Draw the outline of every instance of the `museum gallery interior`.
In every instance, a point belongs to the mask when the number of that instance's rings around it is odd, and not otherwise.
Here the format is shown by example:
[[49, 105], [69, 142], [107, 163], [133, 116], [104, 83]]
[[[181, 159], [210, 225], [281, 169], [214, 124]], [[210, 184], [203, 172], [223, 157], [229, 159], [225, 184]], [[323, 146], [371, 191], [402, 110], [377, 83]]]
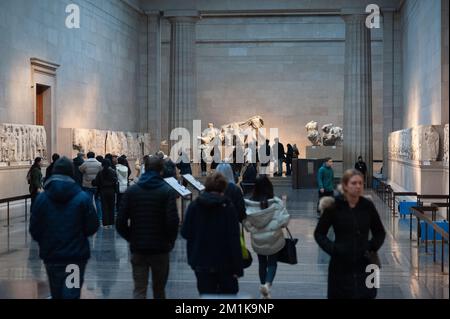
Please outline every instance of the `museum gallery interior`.
[[[178, 184], [186, 186], [178, 190], [177, 207], [181, 227], [186, 209], [200, 194], [207, 177], [215, 171], [210, 161], [204, 170], [196, 154], [215, 143], [221, 150], [218, 161], [230, 162], [235, 154], [225, 151], [225, 141], [233, 140], [231, 152], [241, 146], [246, 160], [268, 139], [271, 148], [277, 137], [284, 148], [294, 146], [296, 154], [290, 163], [273, 161], [267, 166], [255, 165], [259, 174], [267, 174], [277, 197], [281, 198], [290, 216], [289, 231], [297, 240], [297, 264], [279, 263], [271, 294], [274, 299], [327, 299], [329, 255], [319, 247], [313, 235], [317, 224], [317, 172], [326, 158], [332, 158], [335, 184], [362, 157], [367, 166], [364, 195], [374, 203], [386, 232], [385, 240], [378, 253], [382, 264], [377, 299], [449, 299], [449, 249], [448, 242], [449, 179], [449, 0], [345, 0], [341, 1], [221, 0], [0, 0], [0, 299], [44, 299], [50, 296], [47, 271], [39, 255], [39, 244], [30, 237], [30, 192], [27, 175], [36, 157], [41, 157], [43, 178], [54, 153], [73, 159], [82, 154], [126, 156], [130, 169], [129, 186], [138, 182], [143, 166], [143, 157], [161, 151], [175, 162], [182, 149], [192, 168], [192, 180], [177, 174]], [[134, 287], [128, 242], [113, 228], [101, 226], [89, 240], [91, 255], [86, 267], [81, 294], [82, 299], [133, 298]], [[170, 270], [164, 292], [169, 299], [199, 298], [196, 276], [187, 262], [186, 240], [179, 233], [170, 256]], [[254, 260], [239, 280], [239, 297], [260, 298], [257, 257], [250, 243], [252, 234], [245, 232], [244, 237]], [[175, 147], [183, 135], [182, 147]], [[149, 285], [148, 298], [154, 297]]]

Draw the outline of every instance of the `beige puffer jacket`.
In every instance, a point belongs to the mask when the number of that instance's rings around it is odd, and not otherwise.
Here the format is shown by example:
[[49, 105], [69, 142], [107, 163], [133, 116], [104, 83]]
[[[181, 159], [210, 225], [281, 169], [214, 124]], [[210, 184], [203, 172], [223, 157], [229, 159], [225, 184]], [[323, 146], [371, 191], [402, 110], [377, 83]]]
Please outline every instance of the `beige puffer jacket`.
[[282, 228], [287, 226], [290, 217], [286, 209], [282, 200], [278, 197], [268, 200], [269, 207], [265, 209], [260, 209], [260, 204], [261, 203], [245, 199], [247, 217], [243, 222], [245, 229], [251, 233], [251, 242], [253, 250], [258, 254], [267, 256], [272, 255], [280, 251], [285, 246], [285, 240]]
[[83, 175], [82, 186], [88, 188], [93, 188], [92, 183], [92, 182], [95, 178], [96, 177], [98, 172], [102, 170], [102, 166], [101, 163], [94, 158], [90, 158], [86, 160], [85, 160], [81, 166], [79, 168], [80, 171]]

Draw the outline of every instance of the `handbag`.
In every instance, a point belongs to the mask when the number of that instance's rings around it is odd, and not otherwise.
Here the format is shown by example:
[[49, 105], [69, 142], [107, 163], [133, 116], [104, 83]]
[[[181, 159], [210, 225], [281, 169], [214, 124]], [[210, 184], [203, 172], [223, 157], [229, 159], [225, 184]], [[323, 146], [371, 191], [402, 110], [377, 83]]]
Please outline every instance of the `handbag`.
[[285, 245], [278, 253], [277, 260], [280, 262], [289, 264], [294, 265], [298, 263], [297, 257], [296, 244], [298, 243], [298, 239], [297, 238], [293, 238], [288, 228], [286, 226], [286, 229], [289, 235], [289, 238], [285, 238]]
[[243, 267], [244, 269], [250, 267], [253, 261], [252, 256], [250, 252], [246, 247], [244, 232], [243, 227], [241, 229], [240, 241], [242, 254], [243, 263]]

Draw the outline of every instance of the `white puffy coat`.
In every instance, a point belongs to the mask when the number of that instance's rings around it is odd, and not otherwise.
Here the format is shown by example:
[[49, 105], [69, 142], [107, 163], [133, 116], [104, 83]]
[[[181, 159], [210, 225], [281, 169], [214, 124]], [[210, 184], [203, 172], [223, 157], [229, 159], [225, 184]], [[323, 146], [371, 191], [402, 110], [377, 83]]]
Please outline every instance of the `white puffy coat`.
[[128, 187], [128, 167], [121, 164], [117, 164], [116, 167], [116, 171], [118, 179], [119, 187], [119, 191], [120, 193], [124, 193]]
[[245, 201], [247, 218], [243, 221], [244, 228], [251, 233], [251, 243], [254, 251], [258, 254], [267, 256], [272, 255], [280, 251], [285, 246], [285, 240], [282, 228], [287, 226], [290, 217], [281, 199], [277, 197], [268, 200], [269, 207], [265, 209], [260, 209], [260, 202], [257, 202], [246, 199]]

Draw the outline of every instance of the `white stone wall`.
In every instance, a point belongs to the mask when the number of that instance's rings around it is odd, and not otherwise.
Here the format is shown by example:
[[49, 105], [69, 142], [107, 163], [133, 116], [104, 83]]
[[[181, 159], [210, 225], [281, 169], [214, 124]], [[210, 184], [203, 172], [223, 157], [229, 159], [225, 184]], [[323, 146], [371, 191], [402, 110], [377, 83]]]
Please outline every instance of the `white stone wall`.
[[[197, 48], [198, 113], [204, 129], [209, 121], [217, 127], [229, 122], [240, 121], [256, 114], [264, 118], [266, 128], [279, 128], [280, 142], [295, 144], [299, 147], [301, 157], [305, 157], [305, 147], [310, 144], [304, 127], [311, 120], [317, 121], [321, 125], [331, 123], [343, 127], [345, 29], [344, 21], [338, 16], [327, 17], [305, 17], [203, 18], [197, 25]], [[374, 139], [374, 158], [382, 160], [382, 31], [377, 30], [373, 32], [372, 50]], [[163, 123], [167, 115], [168, 101], [170, 36], [168, 23], [163, 23], [162, 44], [162, 97]]]
[[25, 0], [17, 1], [5, 0], [0, 2], [0, 122], [27, 124], [34, 124], [33, 111], [33, 100], [34, 90], [31, 86], [31, 75], [30, 58], [34, 57], [62, 65], [57, 69], [56, 112], [58, 127], [79, 127], [120, 130], [138, 130], [139, 110], [138, 106], [139, 36], [139, 14], [121, 0], [103, 0], [99, 1], [81, 0], [74, 2], [79, 5], [81, 14], [80, 29], [68, 29], [65, 25], [66, 16], [65, 7], [73, 1], [40, 0], [30, 1]]
[[403, 128], [412, 127], [420, 125], [438, 125], [448, 122], [448, 119], [441, 118], [441, 10], [441, 0], [406, 0], [402, 9], [402, 31], [403, 54], [403, 100], [404, 104], [403, 121]]

